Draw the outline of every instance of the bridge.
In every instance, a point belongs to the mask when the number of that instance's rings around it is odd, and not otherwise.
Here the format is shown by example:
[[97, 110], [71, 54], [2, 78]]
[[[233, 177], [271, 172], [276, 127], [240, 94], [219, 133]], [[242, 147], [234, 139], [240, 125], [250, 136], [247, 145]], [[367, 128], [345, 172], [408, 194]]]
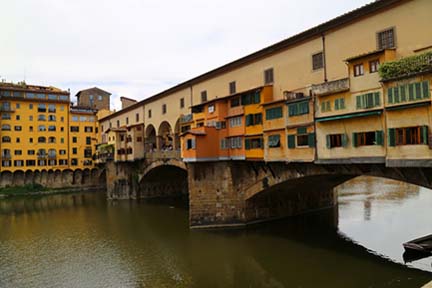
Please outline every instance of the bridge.
[[190, 228], [205, 228], [242, 226], [263, 221], [267, 221], [331, 207], [337, 204], [337, 197], [334, 188], [343, 182], [358, 176], [364, 175], [388, 178], [414, 184], [432, 189], [432, 168], [420, 167], [386, 167], [382, 164], [332, 164], [296, 163], [249, 161], [229, 161], [185, 163], [173, 153], [150, 155], [143, 159], [132, 162], [111, 162], [107, 164], [108, 199], [144, 199], [164, 197], [184, 196], [189, 198]]

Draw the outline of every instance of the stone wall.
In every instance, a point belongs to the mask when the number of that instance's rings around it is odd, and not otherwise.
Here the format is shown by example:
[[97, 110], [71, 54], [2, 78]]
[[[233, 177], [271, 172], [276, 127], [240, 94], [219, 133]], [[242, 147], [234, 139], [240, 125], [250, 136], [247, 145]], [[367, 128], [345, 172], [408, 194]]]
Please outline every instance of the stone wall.
[[94, 168], [93, 169], [61, 170], [21, 171], [10, 172], [6, 171], [0, 173], [0, 188], [36, 184], [49, 188], [83, 187], [103, 187], [106, 185], [105, 170]]

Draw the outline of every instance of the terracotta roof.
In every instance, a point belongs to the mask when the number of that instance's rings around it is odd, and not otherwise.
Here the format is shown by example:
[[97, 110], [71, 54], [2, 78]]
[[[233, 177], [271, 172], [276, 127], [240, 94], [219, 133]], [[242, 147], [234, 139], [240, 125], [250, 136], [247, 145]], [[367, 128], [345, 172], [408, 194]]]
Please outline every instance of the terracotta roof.
[[26, 91], [38, 93], [46, 93], [61, 94], [65, 94], [69, 95], [69, 92], [60, 89], [52, 86], [47, 86], [31, 85], [24, 83], [26, 82], [20, 83], [0, 82], [0, 89], [7, 89], [19, 91]]

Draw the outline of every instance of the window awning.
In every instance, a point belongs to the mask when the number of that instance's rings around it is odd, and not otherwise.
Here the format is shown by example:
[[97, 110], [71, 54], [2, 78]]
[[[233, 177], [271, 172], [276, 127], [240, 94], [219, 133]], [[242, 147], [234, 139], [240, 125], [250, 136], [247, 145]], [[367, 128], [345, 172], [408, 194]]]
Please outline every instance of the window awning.
[[403, 109], [414, 108], [426, 106], [430, 106], [431, 105], [431, 101], [429, 100], [425, 102], [416, 103], [401, 105], [394, 106], [388, 107], [386, 107], [386, 110], [391, 111], [399, 110]]
[[372, 111], [356, 113], [341, 115], [330, 116], [316, 119], [316, 122], [321, 122], [332, 121], [337, 120], [354, 118], [359, 117], [373, 116], [377, 116], [382, 114], [382, 110], [374, 110], [376, 111]]

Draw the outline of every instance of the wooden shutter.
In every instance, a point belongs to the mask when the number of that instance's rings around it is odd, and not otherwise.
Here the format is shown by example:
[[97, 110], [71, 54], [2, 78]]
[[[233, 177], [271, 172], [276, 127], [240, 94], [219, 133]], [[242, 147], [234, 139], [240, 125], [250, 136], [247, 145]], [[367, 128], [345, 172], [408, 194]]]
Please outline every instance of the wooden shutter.
[[295, 147], [295, 137], [297, 136], [293, 135], [288, 135], [288, 148], [290, 149], [294, 149]]
[[360, 96], [356, 96], [356, 109], [360, 109], [362, 108], [361, 101], [361, 94]]
[[315, 133], [309, 133], [308, 136], [308, 145], [310, 148], [314, 148], [316, 146], [315, 143]]
[[260, 102], [260, 91], [256, 91], [254, 95], [254, 102], [255, 104], [259, 104]]
[[422, 144], [426, 144], [427, 146], [428, 142], [428, 126], [422, 126], [421, 129], [422, 140]]
[[192, 139], [191, 140], [191, 147], [192, 149], [196, 149], [196, 139], [194, 138]]
[[415, 93], [414, 84], [412, 83], [408, 85], [408, 91], [409, 100], [412, 101], [415, 99]]
[[331, 149], [331, 135], [326, 135], [326, 147], [329, 149]]
[[341, 137], [342, 147], [346, 147], [348, 143], [348, 139], [347, 134], [342, 134]]
[[394, 103], [398, 103], [400, 102], [399, 91], [398, 87], [394, 87], [393, 89]]
[[417, 83], [415, 83], [415, 94], [416, 98], [415, 96], [416, 99], [420, 99], [422, 98], [422, 94], [421, 83], [419, 82]]
[[395, 147], [396, 145], [396, 141], [395, 128], [389, 128], [388, 131], [388, 146], [391, 147]]
[[389, 104], [393, 104], [393, 88], [389, 87], [391, 88], [388, 88], [388, 102]]
[[422, 82], [423, 98], [430, 98], [430, 94], [429, 81], [424, 81]]
[[358, 133], [357, 132], [353, 132], [352, 135], [352, 143], [353, 147], [357, 147], [358, 143], [357, 142], [357, 137]]
[[374, 106], [380, 106], [380, 94], [379, 92], [375, 92], [374, 95]]
[[325, 112], [326, 110], [326, 104], [327, 103], [323, 102], [321, 104], [321, 112]]
[[334, 103], [335, 109], [335, 110], [339, 110], [339, 99], [335, 99], [335, 105]]
[[401, 85], [403, 86], [399, 86], [400, 94], [401, 102], [406, 102], [407, 100], [406, 94], [408, 93], [406, 93], [407, 89], [406, 90], [407, 86], [408, 85]]
[[250, 150], [250, 139], [245, 139], [245, 148], [246, 150]]
[[376, 145], [381, 145], [382, 147], [384, 143], [383, 139], [384, 141], [383, 136], [383, 132], [381, 129], [380, 131], [376, 131], [375, 134], [375, 139]]

